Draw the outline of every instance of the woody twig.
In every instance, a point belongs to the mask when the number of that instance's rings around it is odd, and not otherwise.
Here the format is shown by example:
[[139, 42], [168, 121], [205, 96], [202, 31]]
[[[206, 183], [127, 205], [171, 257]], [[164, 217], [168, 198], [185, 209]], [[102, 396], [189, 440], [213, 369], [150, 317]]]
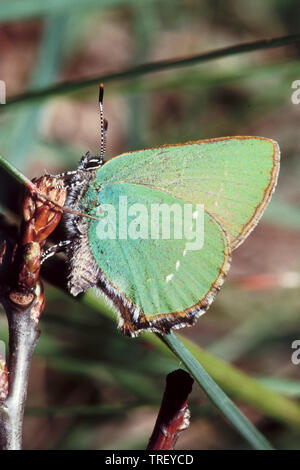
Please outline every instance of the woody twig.
[[40, 334], [38, 323], [45, 304], [43, 285], [39, 278], [42, 251], [48, 237], [53, 231], [61, 219], [62, 213], [55, 205], [49, 202], [49, 198], [56, 204], [63, 206], [66, 196], [66, 191], [58, 180], [47, 175], [34, 180], [34, 187], [47, 196], [48, 200], [44, 200], [36, 193], [26, 190], [23, 203], [23, 216], [19, 242], [11, 252], [6, 241], [2, 241], [0, 252], [0, 260], [2, 275], [0, 298], [7, 315], [9, 330], [9, 354], [8, 365], [6, 365], [4, 356], [0, 358], [0, 449], [17, 450], [22, 448], [22, 433], [24, 409], [27, 391], [29, 373], [32, 355]]
[[169, 450], [173, 449], [181, 432], [189, 427], [190, 412], [188, 406], [188, 399], [194, 381], [188, 373], [181, 369], [177, 369], [168, 375], [166, 381], [166, 387], [162, 401], [161, 406], [153, 432], [148, 443], [147, 450]]

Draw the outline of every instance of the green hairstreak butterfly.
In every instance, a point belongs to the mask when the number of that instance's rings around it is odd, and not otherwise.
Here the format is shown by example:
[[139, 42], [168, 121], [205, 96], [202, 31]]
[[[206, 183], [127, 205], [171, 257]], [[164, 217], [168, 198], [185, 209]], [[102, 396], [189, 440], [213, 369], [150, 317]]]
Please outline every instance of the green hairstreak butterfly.
[[[278, 144], [271, 139], [260, 137], [225, 137], [147, 149], [125, 153], [104, 163], [107, 124], [103, 116], [103, 88], [101, 84], [99, 100], [101, 127], [101, 150], [99, 156], [91, 156], [89, 152], [81, 159], [77, 170], [58, 175], [64, 179], [68, 192], [66, 207], [70, 210], [63, 215], [69, 239], [59, 245], [66, 248], [70, 268], [68, 282], [70, 293], [76, 295], [95, 285], [112, 304], [119, 314], [119, 326], [126, 335], [134, 336], [145, 329], [165, 333], [175, 329], [194, 324], [200, 315], [206, 312], [223, 283], [229, 268], [232, 251], [242, 243], [257, 224], [271, 198], [278, 177], [280, 154]], [[89, 217], [80, 217], [80, 211]]]

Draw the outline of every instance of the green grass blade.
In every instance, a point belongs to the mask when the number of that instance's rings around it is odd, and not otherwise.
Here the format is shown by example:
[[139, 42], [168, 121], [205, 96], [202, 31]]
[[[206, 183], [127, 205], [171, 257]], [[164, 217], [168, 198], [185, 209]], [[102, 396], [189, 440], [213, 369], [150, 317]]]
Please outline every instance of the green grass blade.
[[87, 87], [96, 85], [100, 82], [106, 83], [118, 80], [132, 79], [144, 75], [155, 72], [173, 69], [174, 68], [190, 66], [238, 54], [246, 53], [264, 49], [275, 48], [295, 44], [300, 42], [300, 34], [293, 35], [251, 42], [220, 49], [202, 54], [190, 56], [180, 59], [158, 61], [139, 65], [122, 71], [98, 76], [89, 79], [63, 83], [42, 89], [24, 93], [8, 100], [6, 106], [28, 101], [39, 100], [48, 98], [52, 96], [74, 92]]
[[287, 396], [295, 397], [300, 398], [300, 381], [286, 378], [276, 377], [258, 377], [257, 380], [270, 389], [280, 393]]
[[0, 166], [6, 170], [9, 174], [13, 176], [14, 179], [23, 185], [29, 187], [33, 186], [32, 185], [31, 181], [20, 171], [14, 166], [1, 156], [0, 157]]
[[[214, 380], [227, 392], [236, 398], [257, 408], [260, 412], [294, 428], [300, 428], [300, 408], [299, 404], [290, 399], [282, 396], [264, 385], [232, 365], [204, 350], [192, 341], [180, 336], [180, 339], [183, 343], [192, 353], [194, 357], [198, 361], [203, 365]], [[82, 302], [109, 318], [115, 321], [115, 313], [105, 302], [102, 298], [97, 296], [91, 290], [82, 297]], [[146, 332], [140, 337], [145, 341], [151, 344], [165, 355], [174, 356], [162, 341], [154, 334]]]
[[[298, 403], [284, 397], [263, 385], [262, 383], [243, 372], [234, 366], [213, 355], [202, 349], [192, 341], [180, 336], [180, 339], [184, 345], [192, 354], [206, 369], [216, 382], [220, 384], [225, 391], [233, 395], [236, 398], [241, 400], [254, 406], [263, 413], [293, 427], [299, 429], [300, 425], [300, 407]], [[155, 336], [151, 334], [151, 338], [147, 338], [152, 344], [156, 344], [159, 349], [162, 344]]]
[[164, 342], [183, 363], [189, 372], [203, 389], [211, 400], [221, 412], [229, 421], [233, 426], [246, 440], [253, 448], [260, 450], [272, 450], [273, 448], [267, 440], [239, 410], [232, 401], [214, 381], [204, 368], [184, 345], [176, 335], [173, 332], [165, 336], [159, 335], [160, 339]]

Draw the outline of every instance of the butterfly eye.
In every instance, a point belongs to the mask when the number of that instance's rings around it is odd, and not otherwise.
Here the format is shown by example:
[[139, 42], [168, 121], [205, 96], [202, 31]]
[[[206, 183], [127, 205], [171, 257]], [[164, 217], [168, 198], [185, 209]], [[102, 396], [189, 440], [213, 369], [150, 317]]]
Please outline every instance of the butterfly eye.
[[101, 158], [97, 157], [89, 159], [86, 163], [85, 161], [84, 169], [87, 171], [99, 168], [103, 163], [103, 161]]

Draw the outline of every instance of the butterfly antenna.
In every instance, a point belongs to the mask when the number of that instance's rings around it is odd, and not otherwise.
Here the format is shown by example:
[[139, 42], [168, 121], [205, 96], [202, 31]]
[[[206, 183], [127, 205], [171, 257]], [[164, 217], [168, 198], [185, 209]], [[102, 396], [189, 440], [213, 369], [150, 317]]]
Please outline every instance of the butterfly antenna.
[[103, 109], [104, 86], [101, 82], [99, 89], [99, 102], [100, 122], [100, 134], [101, 138], [100, 149], [100, 157], [99, 155], [100, 164], [104, 164], [104, 156], [106, 149], [106, 140], [107, 122], [104, 118]]

